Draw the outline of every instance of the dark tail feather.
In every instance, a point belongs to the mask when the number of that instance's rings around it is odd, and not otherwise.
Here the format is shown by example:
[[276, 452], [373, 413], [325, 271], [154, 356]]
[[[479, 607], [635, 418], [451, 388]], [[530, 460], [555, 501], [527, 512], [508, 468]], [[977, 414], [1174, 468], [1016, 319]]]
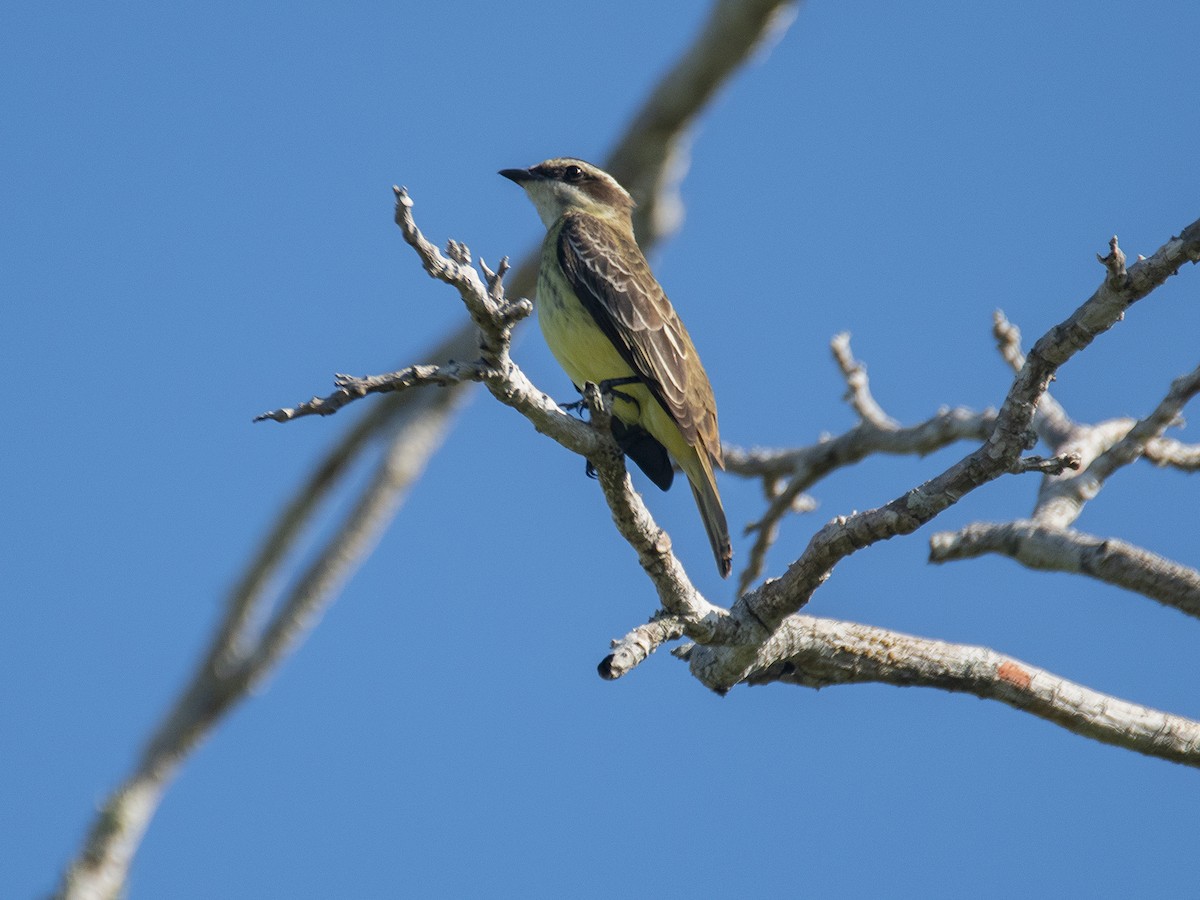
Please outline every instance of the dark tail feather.
[[704, 474], [708, 476], [699, 485], [689, 477], [689, 482], [710, 542], [720, 575], [723, 579], [730, 574], [732, 565], [732, 551], [727, 522], [721, 501], [716, 489], [711, 468], [706, 465]]
[[618, 444], [624, 452], [656, 486], [665, 491], [671, 487], [674, 477], [674, 470], [666, 448], [643, 428], [637, 425], [627, 425], [614, 415], [611, 420], [611, 431]]

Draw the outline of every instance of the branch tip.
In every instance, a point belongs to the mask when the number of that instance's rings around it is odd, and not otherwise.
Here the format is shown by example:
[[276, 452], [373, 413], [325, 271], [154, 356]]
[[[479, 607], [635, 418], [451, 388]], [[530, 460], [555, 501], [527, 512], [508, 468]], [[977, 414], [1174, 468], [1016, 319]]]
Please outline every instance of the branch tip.
[[1105, 266], [1108, 271], [1108, 280], [1113, 283], [1122, 283], [1127, 275], [1125, 255], [1118, 245], [1118, 239], [1115, 234], [1109, 241], [1110, 253], [1106, 256], [1097, 255], [1098, 261]]
[[1082, 464], [1080, 453], [1071, 453], [1052, 457], [1031, 456], [1018, 459], [1014, 472], [1018, 473], [1037, 472], [1049, 475], [1060, 475], [1066, 470], [1079, 470]]

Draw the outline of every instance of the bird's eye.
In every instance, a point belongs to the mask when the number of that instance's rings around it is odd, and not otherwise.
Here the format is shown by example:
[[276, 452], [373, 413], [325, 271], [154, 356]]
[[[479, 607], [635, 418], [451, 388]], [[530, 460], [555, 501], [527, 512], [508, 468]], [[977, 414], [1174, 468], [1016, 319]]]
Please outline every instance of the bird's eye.
[[563, 171], [563, 179], [568, 182], [577, 182], [582, 180], [584, 175], [583, 171], [578, 165], [568, 165]]

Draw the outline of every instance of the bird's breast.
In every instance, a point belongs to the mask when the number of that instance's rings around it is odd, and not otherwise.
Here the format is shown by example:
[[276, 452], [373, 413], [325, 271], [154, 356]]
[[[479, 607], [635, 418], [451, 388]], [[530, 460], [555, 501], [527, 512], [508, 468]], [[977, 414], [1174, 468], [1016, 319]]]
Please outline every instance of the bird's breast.
[[604, 380], [621, 378], [632, 375], [633, 371], [570, 288], [563, 276], [539, 275], [536, 300], [539, 323], [545, 339], [552, 353], [574, 383], [580, 387], [586, 382], [599, 383]]
[[[535, 305], [541, 330], [552, 353], [574, 384], [580, 388], [587, 382], [598, 384], [606, 380], [625, 378], [636, 374], [575, 294], [561, 271], [543, 264], [538, 280]], [[695, 450], [689, 445], [668, 413], [643, 384], [629, 384], [614, 389], [613, 413], [624, 422], [641, 426], [666, 447], [673, 458], [682, 463], [698, 460]]]

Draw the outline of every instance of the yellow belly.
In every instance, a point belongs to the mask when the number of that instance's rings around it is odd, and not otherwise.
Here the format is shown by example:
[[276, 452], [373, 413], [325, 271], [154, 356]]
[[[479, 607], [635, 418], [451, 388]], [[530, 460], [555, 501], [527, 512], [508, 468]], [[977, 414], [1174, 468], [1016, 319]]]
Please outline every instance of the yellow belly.
[[[580, 389], [587, 382], [595, 383], [632, 376], [636, 373], [623, 358], [589, 313], [569, 289], [544, 276], [539, 276], [536, 299], [539, 323], [544, 337], [552, 353], [575, 385]], [[614, 387], [613, 413], [625, 423], [640, 425], [664, 445], [672, 457], [687, 468], [686, 462], [696, 453], [687, 443], [667, 412], [641, 383]]]

